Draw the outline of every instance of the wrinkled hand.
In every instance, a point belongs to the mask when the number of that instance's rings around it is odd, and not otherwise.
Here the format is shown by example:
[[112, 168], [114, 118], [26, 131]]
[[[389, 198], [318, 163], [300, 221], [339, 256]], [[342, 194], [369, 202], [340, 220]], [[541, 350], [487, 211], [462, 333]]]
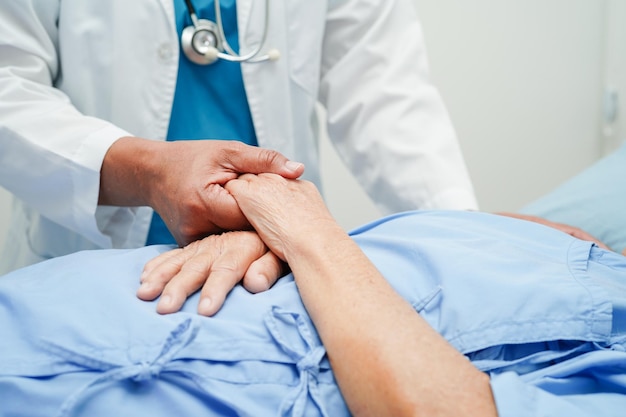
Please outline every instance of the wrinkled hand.
[[280, 260], [286, 260], [286, 251], [293, 246], [290, 239], [311, 239], [324, 226], [340, 228], [329, 213], [321, 196], [314, 185], [307, 181], [287, 179], [274, 174], [247, 174], [225, 184], [226, 190], [253, 225], [256, 231], [238, 231], [209, 236], [194, 242], [185, 247], [163, 253], [146, 264], [137, 295], [142, 300], [152, 300], [162, 295], [156, 307], [159, 313], [166, 314], [178, 311], [190, 295], [201, 289], [198, 313], [211, 316], [219, 310], [231, 289], [241, 281], [246, 290], [255, 293], [269, 289], [288, 267]]
[[247, 146], [238, 142], [210, 141], [196, 141], [182, 142], [178, 141], [172, 143], [176, 149], [169, 152], [162, 177], [156, 192], [153, 206], [161, 216], [178, 243], [184, 245], [213, 233], [231, 230], [242, 230], [249, 228], [249, 224], [231, 195], [222, 186], [242, 173], [279, 172], [286, 174], [283, 167], [287, 161], [285, 157], [274, 151]]
[[313, 240], [325, 228], [340, 229], [339, 225], [333, 219], [315, 185], [308, 181], [287, 179], [273, 174], [263, 174], [255, 175], [247, 174], [229, 182], [225, 186], [226, 190], [235, 198], [241, 210], [268, 247], [283, 260], [288, 261], [289, 257], [288, 251], [301, 245], [294, 244], [299, 240]]
[[183, 248], [175, 249], [161, 254], [146, 264], [141, 279], [142, 284], [137, 291], [137, 297], [148, 302], [162, 295], [157, 305], [157, 313], [166, 314], [178, 311], [190, 295], [201, 289], [198, 313], [207, 316], [212, 316], [221, 308], [227, 295], [240, 281], [249, 292], [256, 293], [269, 289], [287, 268], [275, 255], [268, 251], [266, 246], [255, 232], [243, 231], [209, 236], [202, 240], [196, 241]]
[[548, 226], [561, 231], [579, 239], [593, 242], [605, 249], [610, 250], [610, 248], [602, 242], [590, 234], [578, 228], [565, 224], [553, 222], [543, 218], [536, 216], [505, 212], [497, 213], [497, 214], [534, 222]]
[[246, 145], [238, 141], [203, 140], [164, 142], [130, 137], [124, 137], [115, 142], [108, 151], [102, 166], [99, 203], [104, 205], [135, 206], [148, 205], [157, 211], [180, 246], [185, 245], [208, 235], [224, 231], [249, 229], [249, 225], [233, 198], [223, 187], [226, 182], [244, 173], [272, 172], [289, 178], [297, 178], [304, 172], [303, 164], [290, 161], [278, 152]]

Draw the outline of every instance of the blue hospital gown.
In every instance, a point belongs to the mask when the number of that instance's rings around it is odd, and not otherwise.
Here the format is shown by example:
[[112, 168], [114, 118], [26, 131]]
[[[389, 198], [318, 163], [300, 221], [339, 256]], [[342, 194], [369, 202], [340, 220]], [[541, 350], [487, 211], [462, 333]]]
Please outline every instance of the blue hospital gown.
[[[164, 316], [155, 313], [155, 302], [143, 302], [134, 297], [143, 263], [169, 247], [153, 246], [134, 250], [109, 250], [84, 252], [30, 266], [0, 278], [0, 416], [214, 416], [349, 416], [316, 331], [300, 300], [292, 276], [283, 277], [270, 291], [254, 295], [237, 286], [231, 293], [221, 311], [212, 319], [196, 315], [197, 294], [189, 299], [182, 312]], [[540, 225], [484, 213], [423, 211], [394, 215], [355, 230], [351, 235], [392, 285], [428, 322], [482, 371], [489, 373], [499, 416], [625, 416], [626, 400], [626, 258]]]

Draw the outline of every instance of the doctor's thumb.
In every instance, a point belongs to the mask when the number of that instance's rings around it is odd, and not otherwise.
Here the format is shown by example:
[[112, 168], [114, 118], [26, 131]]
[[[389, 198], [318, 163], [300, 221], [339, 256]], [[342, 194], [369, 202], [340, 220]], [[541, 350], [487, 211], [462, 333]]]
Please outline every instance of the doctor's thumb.
[[241, 151], [231, 156], [230, 161], [234, 170], [240, 173], [251, 173], [255, 174], [266, 173], [273, 173], [291, 179], [299, 178], [304, 173], [304, 164], [290, 160], [277, 151], [255, 147], [247, 146]]

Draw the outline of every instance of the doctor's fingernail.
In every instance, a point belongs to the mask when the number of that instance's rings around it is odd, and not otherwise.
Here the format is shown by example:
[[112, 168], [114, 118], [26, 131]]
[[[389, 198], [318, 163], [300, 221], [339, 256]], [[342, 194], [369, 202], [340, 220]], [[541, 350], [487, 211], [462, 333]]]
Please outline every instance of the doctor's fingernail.
[[303, 167], [303, 164], [299, 162], [291, 161], [287, 161], [286, 165], [287, 169], [293, 172], [297, 171]]

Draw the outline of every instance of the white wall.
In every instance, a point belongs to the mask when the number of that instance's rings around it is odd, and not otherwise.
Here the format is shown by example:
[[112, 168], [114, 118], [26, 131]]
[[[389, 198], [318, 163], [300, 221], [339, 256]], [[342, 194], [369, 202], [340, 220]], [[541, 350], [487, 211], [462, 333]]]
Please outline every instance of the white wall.
[[486, 210], [512, 210], [539, 196], [591, 163], [600, 155], [599, 130], [604, 69], [605, 31], [605, 2], [596, 0], [475, 0], [468, 2], [453, 0], [417, 0], [418, 8], [422, 17], [432, 63], [433, 80], [439, 85], [457, 128], [481, 205]]
[[[602, 145], [600, 141], [602, 92], [604, 86], [607, 2], [599, 0], [434, 0], [414, 0], [423, 26], [429, 54], [433, 81], [440, 89], [457, 130], [482, 210], [488, 211], [515, 210], [543, 194], [592, 163], [601, 155]], [[337, 160], [336, 155], [325, 155], [327, 166], [324, 178], [329, 204], [336, 218], [348, 228], [378, 215], [372, 204]], [[324, 141], [322, 150], [333, 153], [330, 146]]]
[[606, 11], [607, 21], [606, 25], [607, 31], [605, 81], [605, 89], [616, 91], [618, 95], [617, 104], [617, 111], [616, 118], [612, 120], [603, 119], [602, 134], [603, 132], [604, 151], [608, 152], [614, 149], [623, 141], [626, 134], [626, 119], [622, 113], [620, 118], [620, 111], [626, 103], [625, 99], [626, 85], [626, 48], [623, 47], [626, 45], [626, 3], [622, 0], [608, 0]]

